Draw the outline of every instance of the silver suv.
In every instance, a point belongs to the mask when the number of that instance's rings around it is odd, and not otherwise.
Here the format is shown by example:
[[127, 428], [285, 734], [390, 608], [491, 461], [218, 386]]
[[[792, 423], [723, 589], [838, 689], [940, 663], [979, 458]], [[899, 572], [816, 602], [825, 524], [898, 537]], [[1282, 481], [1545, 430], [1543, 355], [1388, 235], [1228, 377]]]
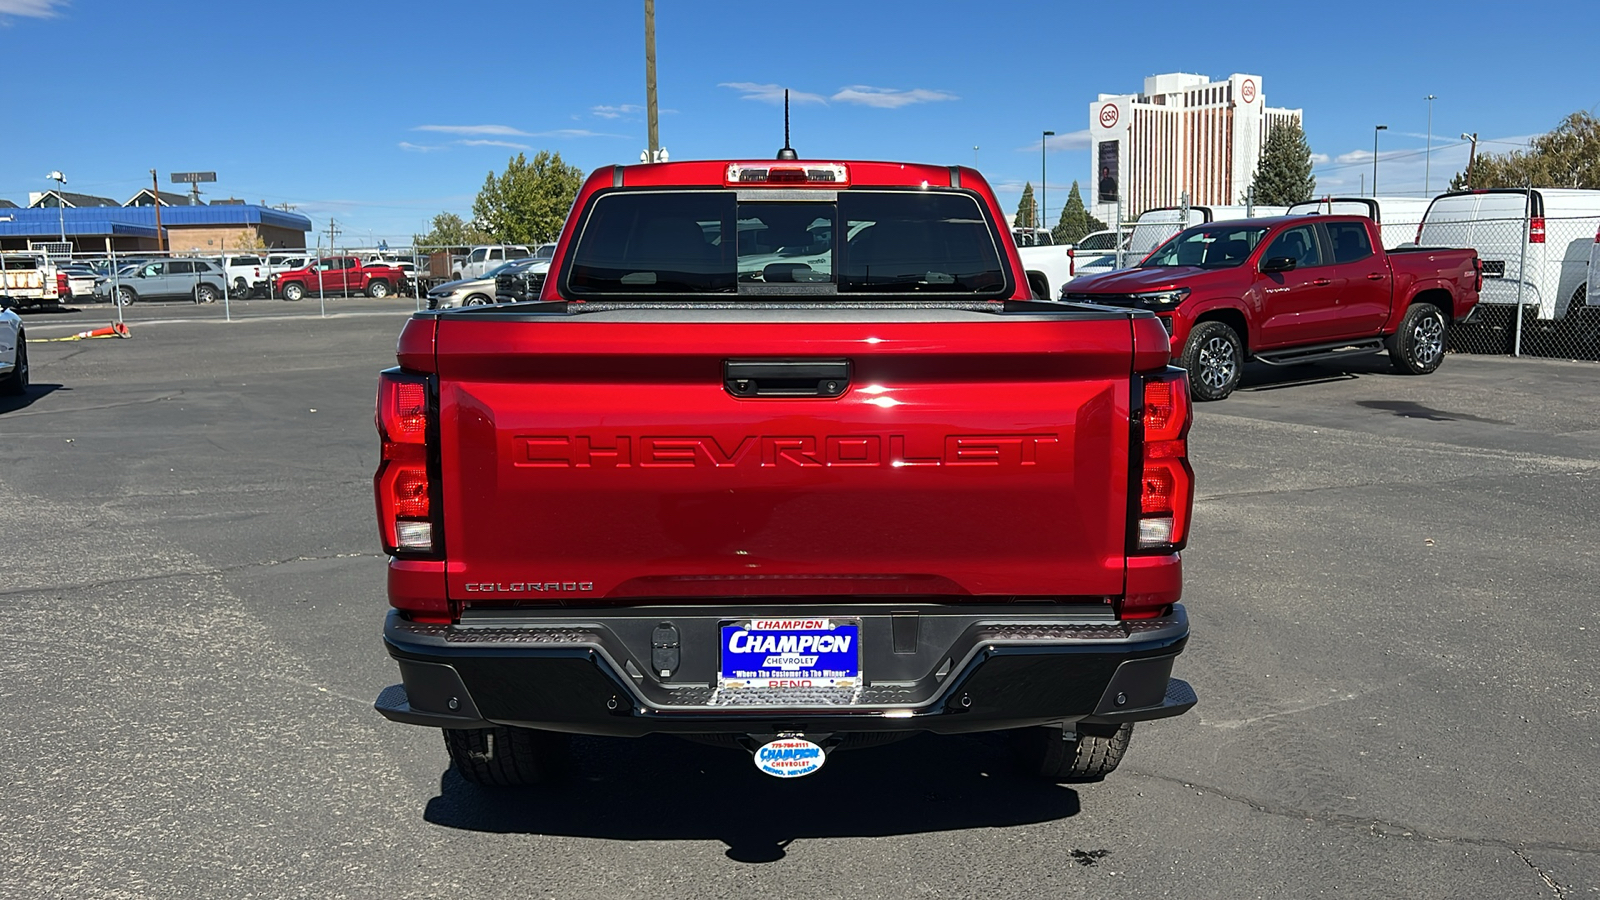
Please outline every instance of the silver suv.
[[109, 279], [98, 281], [95, 287], [95, 296], [113, 300], [121, 306], [144, 300], [167, 299], [190, 299], [197, 303], [211, 303], [223, 296], [224, 270], [213, 261], [202, 259], [171, 259], [146, 262], [119, 272], [115, 284]]

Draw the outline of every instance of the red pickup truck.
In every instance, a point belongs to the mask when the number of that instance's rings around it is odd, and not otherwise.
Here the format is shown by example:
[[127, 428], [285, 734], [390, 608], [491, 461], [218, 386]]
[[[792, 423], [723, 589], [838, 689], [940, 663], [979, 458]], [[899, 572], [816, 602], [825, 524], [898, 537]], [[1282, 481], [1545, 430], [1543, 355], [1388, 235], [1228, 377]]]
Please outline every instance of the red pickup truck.
[[274, 289], [287, 301], [299, 301], [307, 295], [320, 292], [341, 295], [364, 292], [367, 296], [380, 299], [389, 296], [405, 283], [405, 276], [401, 269], [386, 265], [364, 265], [359, 258], [352, 256], [337, 256], [318, 259], [313, 265], [280, 273], [274, 279]]
[[1151, 312], [1034, 301], [991, 187], [969, 167], [814, 161], [780, 161], [684, 162], [599, 169], [581, 188], [537, 301], [417, 313], [401, 331], [397, 366], [380, 375], [376, 420], [382, 448], [374, 489], [391, 605], [383, 635], [403, 681], [381, 692], [375, 708], [391, 720], [439, 728], [462, 777], [487, 785], [533, 782], [549, 771], [567, 734], [676, 734], [746, 747], [762, 771], [787, 778], [812, 772], [835, 750], [924, 733], [1012, 730], [1025, 763], [1050, 780], [1103, 777], [1118, 765], [1136, 721], [1180, 715], [1196, 703], [1194, 691], [1170, 672], [1190, 633], [1180, 587], [1193, 496], [1186, 375], [1170, 365], [1168, 336]]
[[1247, 357], [1279, 366], [1351, 355], [1387, 351], [1396, 371], [1411, 374], [1429, 374], [1442, 363], [1448, 328], [1473, 314], [1482, 282], [1481, 264], [1474, 250], [1410, 247], [1385, 252], [1372, 219], [1358, 216], [1306, 215], [1201, 224], [1177, 234], [1132, 268], [1072, 281], [1061, 290], [1061, 300], [1154, 310], [1171, 336], [1174, 358], [1189, 374], [1195, 400], [1219, 400], [1238, 386]]

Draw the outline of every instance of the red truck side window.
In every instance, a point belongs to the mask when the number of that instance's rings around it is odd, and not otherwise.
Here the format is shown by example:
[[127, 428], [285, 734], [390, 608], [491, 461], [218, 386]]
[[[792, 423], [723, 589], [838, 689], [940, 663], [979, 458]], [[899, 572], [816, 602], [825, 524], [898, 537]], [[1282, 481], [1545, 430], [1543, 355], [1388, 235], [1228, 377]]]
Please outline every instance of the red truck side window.
[[1361, 222], [1330, 222], [1325, 225], [1331, 241], [1334, 262], [1339, 264], [1356, 262], [1371, 256], [1373, 251], [1367, 229]]
[[1295, 260], [1297, 268], [1302, 269], [1324, 264], [1317, 239], [1315, 225], [1306, 225], [1289, 229], [1279, 235], [1272, 243], [1262, 257], [1263, 260], [1284, 257]]

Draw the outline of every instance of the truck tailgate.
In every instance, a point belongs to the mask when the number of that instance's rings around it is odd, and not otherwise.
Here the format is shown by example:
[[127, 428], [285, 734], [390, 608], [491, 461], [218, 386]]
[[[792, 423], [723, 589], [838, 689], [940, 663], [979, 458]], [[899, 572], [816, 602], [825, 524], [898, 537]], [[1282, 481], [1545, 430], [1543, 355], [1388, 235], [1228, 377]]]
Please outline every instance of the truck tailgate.
[[[436, 332], [444, 545], [450, 598], [464, 605], [641, 603], [754, 596], [1007, 600], [1015, 596], [1099, 598], [1123, 592], [1127, 515], [1132, 330], [1126, 314], [1090, 311], [1010, 316], [967, 309], [818, 310], [791, 312], [732, 310], [620, 310], [552, 316], [486, 310], [438, 316]], [[736, 397], [724, 384], [724, 362], [728, 360], [849, 360], [849, 388], [839, 397]]]

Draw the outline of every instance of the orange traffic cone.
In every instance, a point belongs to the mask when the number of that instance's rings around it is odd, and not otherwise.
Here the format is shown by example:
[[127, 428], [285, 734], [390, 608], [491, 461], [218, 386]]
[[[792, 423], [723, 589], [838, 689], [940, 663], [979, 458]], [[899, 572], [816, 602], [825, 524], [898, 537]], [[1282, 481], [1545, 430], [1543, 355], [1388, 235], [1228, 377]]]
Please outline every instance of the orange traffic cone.
[[115, 323], [109, 326], [79, 333], [74, 336], [75, 339], [110, 337], [127, 338], [132, 337], [125, 323]]

